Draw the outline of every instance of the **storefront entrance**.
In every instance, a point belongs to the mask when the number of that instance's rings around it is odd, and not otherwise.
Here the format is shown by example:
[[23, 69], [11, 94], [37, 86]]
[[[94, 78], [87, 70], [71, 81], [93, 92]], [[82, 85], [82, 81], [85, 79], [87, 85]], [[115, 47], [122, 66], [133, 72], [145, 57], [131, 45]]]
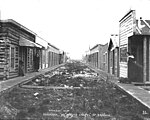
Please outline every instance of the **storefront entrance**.
[[[128, 40], [128, 56], [127, 54], [128, 58], [128, 78], [129, 78], [131, 82], [143, 82], [144, 78], [143, 80], [144, 75], [143, 77], [144, 70], [143, 72], [144, 68], [144, 61], [145, 57], [143, 57], [147, 55], [147, 53], [145, 53], [143, 48], [145, 47], [149, 47], [146, 45], [147, 46], [143, 46], [144, 40], [143, 41], [144, 37], [139, 35], [135, 35], [131, 37]], [[145, 71], [148, 72], [148, 69]]]
[[23, 69], [24, 73], [27, 73], [27, 47], [22, 47], [24, 46], [20, 47], [20, 60], [23, 61]]

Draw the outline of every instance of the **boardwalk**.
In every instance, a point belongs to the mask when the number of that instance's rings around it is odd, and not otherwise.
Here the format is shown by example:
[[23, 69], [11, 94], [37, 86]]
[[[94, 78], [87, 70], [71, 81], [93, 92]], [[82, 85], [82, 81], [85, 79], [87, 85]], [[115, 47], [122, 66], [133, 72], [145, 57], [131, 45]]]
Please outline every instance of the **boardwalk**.
[[[108, 79], [117, 85], [119, 89], [123, 90], [124, 91], [135, 98], [144, 105], [150, 109], [150, 86], [136, 86], [133, 84], [128, 84], [120, 83], [118, 82], [118, 78], [110, 75], [110, 74], [107, 73], [99, 69], [96, 69], [89, 66], [91, 68], [102, 76], [102, 78], [107, 79]], [[149, 91], [144, 89], [145, 88], [149, 89]]]
[[59, 65], [49, 68], [40, 70], [38, 71], [40, 72], [37, 72], [29, 73], [22, 77], [13, 78], [5, 81], [1, 81], [0, 84], [0, 92], [4, 91], [18, 84], [31, 79], [34, 77], [39, 76], [37, 75], [43, 74], [52, 70], [62, 65], [63, 64]]

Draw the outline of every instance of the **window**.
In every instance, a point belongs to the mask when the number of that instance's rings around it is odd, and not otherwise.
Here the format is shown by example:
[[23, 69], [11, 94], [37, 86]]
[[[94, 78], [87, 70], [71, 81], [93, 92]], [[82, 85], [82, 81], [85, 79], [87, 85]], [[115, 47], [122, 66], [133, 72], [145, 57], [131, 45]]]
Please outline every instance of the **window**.
[[28, 63], [28, 67], [31, 68], [33, 67], [33, 49], [29, 48], [28, 49], [28, 59], [27, 57]]
[[15, 47], [10, 47], [10, 64], [11, 70], [14, 70], [15, 68]]
[[121, 47], [120, 50], [120, 62], [127, 62], [127, 54], [126, 56], [127, 50], [127, 46], [123, 46], [125, 47]]

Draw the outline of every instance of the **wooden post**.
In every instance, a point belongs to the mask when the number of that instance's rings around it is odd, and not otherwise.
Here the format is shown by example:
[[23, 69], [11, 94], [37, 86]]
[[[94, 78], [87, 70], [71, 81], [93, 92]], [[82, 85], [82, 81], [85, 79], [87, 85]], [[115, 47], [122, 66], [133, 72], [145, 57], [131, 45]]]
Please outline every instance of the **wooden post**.
[[149, 71], [148, 81], [150, 81], [150, 36], [148, 42], [149, 46], [148, 44], [149, 56], [148, 55], [149, 59], [148, 57], [149, 64], [148, 62], [149, 66], [148, 73]]
[[94, 67], [94, 54], [92, 52], [92, 67]]
[[98, 67], [100, 70], [100, 44], [98, 47]]
[[110, 73], [110, 51], [108, 49], [108, 73]]
[[146, 82], [147, 70], [146, 72], [147, 66], [147, 58], [146, 60], [147, 56], [147, 39], [148, 38], [144, 37], [143, 44], [143, 80], [144, 84]]
[[93, 53], [93, 67], [95, 67], [95, 53]]
[[96, 57], [97, 67], [98, 69], [98, 51], [96, 55]]
[[50, 60], [49, 58], [50, 63], [50, 67], [52, 67], [52, 52], [50, 50], [49, 55], [50, 53], [50, 58], [49, 56]]
[[113, 63], [112, 70], [113, 68], [112, 73], [112, 74], [116, 75], [115, 67], [116, 69], [115, 60], [115, 48], [112, 52], [112, 63], [113, 61], [112, 65]]
[[119, 60], [119, 47], [117, 47], [117, 77], [119, 77], [119, 67], [120, 69]]

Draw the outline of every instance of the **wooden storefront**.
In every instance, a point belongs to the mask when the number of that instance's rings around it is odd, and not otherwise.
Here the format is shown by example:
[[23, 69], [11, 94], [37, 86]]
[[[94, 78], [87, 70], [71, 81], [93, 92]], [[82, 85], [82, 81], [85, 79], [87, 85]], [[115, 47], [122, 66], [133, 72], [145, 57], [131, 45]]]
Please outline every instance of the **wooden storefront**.
[[99, 64], [99, 44], [96, 45], [92, 48], [90, 49], [89, 60], [89, 64], [93, 67], [94, 67], [98, 68]]
[[108, 73], [112, 74], [118, 77], [119, 75], [119, 45], [118, 41], [119, 43], [119, 39], [118, 35], [111, 35], [111, 36], [108, 46]]
[[102, 46], [102, 52], [100, 57], [102, 58], [102, 70], [106, 72], [108, 72], [108, 43], [106, 43], [106, 44]]
[[50, 67], [58, 65], [60, 60], [59, 55], [60, 57], [60, 50], [54, 46], [49, 43], [48, 43], [47, 56], [48, 54], [47, 59], [47, 61], [46, 59], [48, 66], [49, 67]]
[[34, 70], [33, 58], [34, 54], [34, 44], [28, 40], [21, 37], [19, 42], [20, 48], [19, 55], [21, 56], [19, 56], [21, 61], [23, 61], [23, 69], [24, 73], [33, 72]]
[[88, 51], [88, 54], [86, 56], [87, 63], [93, 67], [98, 68], [102, 70], [107, 72], [107, 54], [108, 44], [103, 45], [99, 44], [96, 45]]
[[120, 71], [119, 76], [122, 77], [126, 77], [124, 78], [128, 77], [128, 60], [127, 56], [128, 46], [128, 37], [133, 35], [133, 28], [134, 30], [133, 26], [135, 23], [134, 24], [135, 20], [134, 22], [135, 17], [134, 19], [135, 15], [135, 11], [133, 10], [129, 11], [119, 22], [120, 22], [119, 27], [119, 39], [120, 55]]
[[41, 67], [41, 54], [42, 56], [41, 50], [42, 46], [37, 44], [36, 42], [35, 44], [35, 34], [32, 39], [34, 40], [28, 39], [30, 38], [26, 38], [22, 36], [20, 36], [19, 44], [20, 48], [19, 56], [20, 54], [20, 60], [23, 61], [23, 67], [24, 73], [34, 72], [35, 70], [35, 62], [34, 57], [38, 52], [39, 58], [39, 70]]
[[46, 60], [48, 55], [47, 53], [48, 49], [48, 42], [42, 38], [37, 35], [36, 36], [36, 43], [42, 46], [40, 47], [43, 49], [39, 49], [40, 53], [40, 67], [41, 69], [48, 68], [48, 64]]
[[19, 35], [20, 31], [15, 27], [17, 27], [14, 21], [10, 20], [1, 20], [0, 23], [1, 27], [0, 28], [0, 76], [3, 81], [3, 79], [7, 79], [9, 78], [18, 76], [19, 62], [19, 37], [20, 37]]
[[17, 77], [19, 74], [19, 60], [22, 60], [24, 64], [23, 63], [24, 72], [30, 72], [34, 70], [33, 65], [33, 59], [34, 49], [37, 49], [35, 48], [40, 47], [35, 43], [35, 37], [34, 33], [25, 27], [15, 21], [11, 19], [7, 20], [1, 20], [0, 23], [1, 27], [0, 28], [0, 78], [2, 79], [6, 79], [14, 77]]
[[64, 51], [60, 51], [59, 58], [59, 64], [62, 64], [64, 61], [64, 53], [65, 55]]
[[150, 21], [148, 20], [143, 20], [142, 18], [138, 19], [136, 19], [136, 11], [134, 10], [130, 10], [120, 21], [120, 29], [119, 33], [120, 37], [119, 42], [120, 40], [120, 77], [128, 77], [131, 81], [132, 82], [142, 82], [147, 83], [145, 82], [150, 82], [150, 59], [150, 44]]

